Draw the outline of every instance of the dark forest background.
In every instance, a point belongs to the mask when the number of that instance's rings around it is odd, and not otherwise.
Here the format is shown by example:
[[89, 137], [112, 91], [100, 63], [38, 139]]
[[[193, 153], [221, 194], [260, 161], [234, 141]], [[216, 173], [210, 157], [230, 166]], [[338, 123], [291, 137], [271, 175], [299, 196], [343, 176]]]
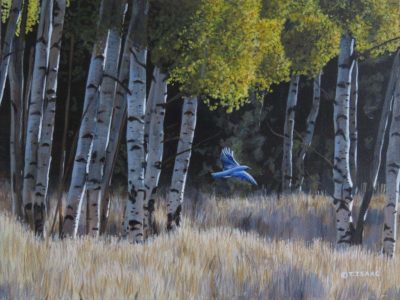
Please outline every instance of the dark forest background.
[[[289, 84], [284, 83], [273, 87], [273, 93], [252, 95], [248, 103], [241, 110], [228, 114], [222, 108], [211, 112], [204, 104], [200, 104], [198, 120], [189, 174], [189, 185], [227, 195], [234, 190], [264, 189], [269, 192], [279, 191], [280, 187], [282, 148], [282, 136], [286, 100]], [[61, 59], [53, 153], [54, 161], [58, 159], [64, 120], [65, 103], [68, 96], [69, 75], [71, 71], [70, 96], [70, 122], [68, 128], [68, 151], [73, 152], [75, 134], [79, 128], [85, 89], [85, 84], [94, 34], [93, 20], [97, 17], [98, 1], [74, 1], [67, 11]], [[390, 55], [360, 62], [358, 123], [359, 133], [359, 185], [364, 181], [370, 164], [378, 120], [392, 61]], [[333, 187], [331, 162], [333, 157], [333, 104], [337, 67], [336, 61], [332, 61], [324, 69], [322, 79], [322, 100], [311, 150], [306, 158], [306, 166], [305, 189], [311, 192], [322, 191], [330, 193]], [[165, 123], [166, 132], [163, 171], [161, 177], [161, 186], [168, 185], [176, 151], [180, 120], [182, 100], [175, 97], [178, 91], [177, 87], [169, 86], [169, 98], [174, 100], [167, 107]], [[260, 185], [256, 189], [236, 181], [214, 181], [209, 173], [220, 169], [219, 156], [221, 148], [226, 146], [231, 147], [234, 151], [237, 160], [251, 167], [251, 172]], [[0, 111], [0, 179], [7, 179], [9, 175], [9, 154], [10, 106], [7, 90]], [[301, 142], [299, 136], [305, 129], [305, 122], [310, 109], [312, 98], [312, 80], [302, 76], [296, 115], [296, 136], [294, 150], [294, 160]], [[123, 142], [120, 148], [113, 181], [114, 190], [126, 185], [126, 150]], [[51, 174], [57, 174], [58, 163], [53, 163]], [[33, 36], [27, 45], [34, 46]], [[72, 68], [68, 69], [72, 52]], [[56, 182], [56, 176], [51, 176], [51, 180]], [[150, 77], [152, 70], [148, 68]], [[380, 178], [381, 183], [385, 178]]]

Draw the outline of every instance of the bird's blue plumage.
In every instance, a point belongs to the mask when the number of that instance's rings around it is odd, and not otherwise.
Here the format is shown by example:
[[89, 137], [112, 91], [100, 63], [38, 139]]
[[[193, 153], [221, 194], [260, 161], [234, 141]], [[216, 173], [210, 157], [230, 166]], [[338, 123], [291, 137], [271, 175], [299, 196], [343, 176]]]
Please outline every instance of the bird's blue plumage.
[[254, 185], [257, 185], [257, 183], [253, 177], [248, 173], [244, 171], [250, 168], [247, 166], [242, 166], [234, 159], [233, 152], [228, 148], [224, 148], [221, 153], [220, 159], [223, 167], [223, 171], [219, 172], [212, 173], [213, 178], [225, 178], [234, 177], [244, 181], [246, 181]]
[[239, 165], [236, 161], [233, 156], [233, 151], [232, 151], [228, 148], [224, 148], [221, 152], [221, 154], [220, 159], [224, 170], [233, 168], [239, 166]]

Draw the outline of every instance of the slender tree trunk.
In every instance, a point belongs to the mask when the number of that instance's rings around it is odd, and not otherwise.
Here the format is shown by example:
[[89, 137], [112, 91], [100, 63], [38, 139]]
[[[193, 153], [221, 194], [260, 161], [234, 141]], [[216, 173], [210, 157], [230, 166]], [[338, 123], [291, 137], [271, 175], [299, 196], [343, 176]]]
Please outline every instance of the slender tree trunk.
[[10, 148], [10, 163], [12, 199], [12, 212], [19, 218], [23, 218], [22, 195], [23, 154], [22, 148], [23, 146], [22, 134], [23, 128], [23, 119], [24, 99], [23, 95], [24, 87], [23, 60], [24, 54], [24, 41], [22, 37], [19, 37], [14, 40], [16, 51], [13, 52], [10, 59], [9, 75], [10, 89], [11, 111]]
[[352, 190], [353, 186], [350, 174], [349, 162], [350, 140], [349, 124], [350, 110], [350, 98], [351, 76], [353, 65], [353, 54], [354, 40], [349, 35], [343, 35], [340, 44], [340, 52], [338, 62], [338, 73], [336, 91], [336, 96], [334, 106], [334, 122], [335, 138], [334, 161], [333, 173], [334, 185], [334, 189], [333, 202], [336, 208], [336, 217], [337, 241], [338, 245], [345, 245], [350, 243], [353, 231], [352, 216], [353, 194]]
[[[109, 189], [121, 138], [126, 121], [126, 111], [127, 103], [126, 96], [128, 91], [129, 79], [130, 51], [135, 30], [134, 26], [138, 26], [134, 22], [134, 18], [131, 18], [126, 38], [124, 45], [124, 49], [121, 60], [116, 91], [110, 128], [109, 141], [107, 147], [102, 181], [101, 184], [101, 210], [100, 233], [105, 231], [108, 219], [108, 213], [110, 205]], [[132, 10], [137, 9], [132, 6]]]
[[398, 51], [394, 58], [390, 78], [387, 87], [383, 104], [382, 106], [381, 115], [375, 141], [373, 158], [366, 187], [366, 191], [363, 198], [358, 216], [356, 229], [353, 242], [356, 244], [362, 244], [364, 223], [366, 219], [369, 205], [373, 194], [376, 188], [379, 173], [382, 159], [382, 151], [385, 141], [385, 137], [386, 135], [393, 104], [394, 93], [395, 85], [400, 76], [400, 51]]
[[158, 185], [162, 164], [164, 141], [164, 127], [165, 105], [167, 97], [167, 88], [166, 77], [157, 66], [154, 70], [150, 97], [148, 101], [152, 104], [148, 109], [150, 117], [149, 116], [148, 143], [148, 153], [145, 176], [145, 180], [146, 196], [144, 204], [144, 211], [145, 221], [144, 226], [146, 236], [151, 233], [154, 226], [153, 213], [154, 212], [155, 196]]
[[297, 103], [298, 93], [299, 75], [292, 75], [291, 78], [287, 100], [284, 129], [283, 155], [282, 166], [282, 190], [284, 193], [288, 193], [291, 191], [292, 181], [292, 175], [293, 171], [292, 164], [293, 138], [294, 127], [295, 121], [295, 112]]
[[133, 17], [138, 25], [137, 31], [134, 35], [130, 58], [129, 87], [129, 93], [127, 99], [127, 130], [126, 134], [128, 163], [128, 193], [129, 199], [126, 206], [124, 222], [124, 234], [133, 242], [143, 242], [143, 223], [144, 217], [143, 206], [145, 197], [144, 176], [145, 160], [144, 137], [144, 125], [146, 102], [146, 70], [147, 48], [147, 23], [148, 3], [144, 0], [139, 0], [134, 4]]
[[23, 120], [22, 141], [26, 141], [29, 113], [30, 98], [31, 94], [33, 75], [34, 59], [35, 47], [31, 47], [29, 53], [28, 72], [24, 89], [24, 99]]
[[39, 236], [43, 236], [44, 225], [47, 209], [47, 198], [50, 166], [52, 158], [53, 133], [54, 131], [56, 107], [58, 76], [59, 65], [61, 45], [63, 27], [66, 4], [65, 0], [55, 0], [54, 5], [53, 31], [51, 36], [49, 61], [49, 65], [46, 83], [46, 90], [43, 108], [43, 117], [42, 124], [43, 124], [39, 141], [39, 145], [37, 157], [37, 169], [36, 188], [34, 204], [35, 231]]
[[24, 67], [25, 45], [25, 29], [27, 17], [27, 7], [25, 6], [21, 13], [20, 32], [19, 37], [14, 37], [13, 46], [14, 50], [12, 52], [10, 59], [9, 73], [10, 91], [11, 113], [10, 146], [10, 163], [11, 179], [10, 177], [12, 196], [12, 210], [18, 219], [23, 219], [23, 201], [22, 197], [23, 177], [23, 160], [24, 124], [24, 111], [25, 107], [24, 88]]
[[13, 42], [17, 26], [18, 20], [20, 16], [21, 9], [22, 5], [22, 0], [13, 0], [11, 5], [10, 14], [8, 19], [8, 23], [5, 35], [3, 48], [1, 52], [2, 52], [0, 67], [0, 108], [2, 102], [8, 71], [11, 54], [13, 50]]
[[351, 176], [353, 183], [353, 194], [357, 193], [356, 192], [357, 182], [357, 165], [358, 157], [357, 153], [358, 147], [358, 137], [357, 118], [358, 112], [357, 114], [358, 96], [358, 64], [357, 60], [355, 60], [352, 74], [351, 85], [350, 120], [350, 166]]
[[[47, 0], [42, 3], [40, 20], [38, 30], [35, 51], [35, 56], [33, 72], [32, 90], [30, 98], [25, 150], [25, 155], [23, 193], [23, 198], [25, 217], [26, 221], [33, 227], [33, 218], [32, 205], [35, 189], [37, 166], [37, 156], [38, 142], [42, 126], [42, 107], [45, 94], [46, 75], [48, 68], [48, 61], [50, 45], [50, 38], [52, 31], [52, 23], [51, 25], [53, 6], [53, 0]], [[38, 207], [34, 207], [33, 211], [42, 209]]]
[[98, 91], [103, 75], [103, 71], [105, 56], [105, 51], [107, 44], [108, 29], [111, 16], [112, 0], [102, 0], [100, 10], [100, 14], [95, 44], [93, 50], [89, 70], [87, 81], [84, 104], [82, 119], [80, 128], [77, 149], [72, 174], [70, 186], [67, 197], [67, 201], [66, 214], [64, 220], [62, 236], [68, 235], [76, 237], [80, 216], [81, 209], [86, 186], [86, 174], [90, 159], [92, 142], [95, 130], [95, 118], [98, 106]]
[[197, 118], [197, 110], [198, 102], [197, 95], [193, 97], [185, 97], [184, 100], [182, 110], [182, 118], [181, 122], [180, 137], [178, 142], [177, 153], [173, 170], [171, 185], [167, 199], [167, 229], [171, 230], [175, 227], [180, 227], [182, 206], [187, 176], [190, 160]]
[[63, 220], [62, 214], [63, 206], [63, 196], [65, 181], [65, 170], [66, 150], [67, 138], [69, 123], [70, 102], [71, 98], [72, 69], [73, 67], [74, 49], [75, 39], [74, 35], [71, 35], [70, 40], [69, 58], [68, 69], [68, 80], [67, 95], [65, 103], [64, 114], [64, 119], [62, 139], [61, 146], [61, 153], [59, 161], [58, 173], [57, 192], [56, 191], [57, 207], [59, 233], [61, 236]]
[[321, 73], [314, 79], [313, 86], [313, 100], [311, 110], [307, 118], [307, 128], [302, 141], [302, 145], [297, 158], [296, 165], [297, 172], [296, 181], [295, 187], [297, 191], [302, 191], [302, 186], [304, 179], [304, 164], [306, 155], [312, 142], [315, 126], [317, 118], [319, 111], [320, 102], [321, 86]]
[[399, 153], [400, 145], [400, 79], [398, 78], [396, 83], [396, 87], [394, 93], [394, 99], [392, 120], [390, 128], [389, 139], [386, 161], [386, 205], [384, 209], [383, 247], [383, 253], [389, 256], [394, 256], [397, 233], [397, 215], [398, 199], [400, 179], [400, 151]]
[[99, 100], [99, 106], [96, 119], [96, 134], [93, 142], [92, 159], [92, 163], [90, 164], [87, 185], [88, 217], [87, 232], [92, 236], [97, 237], [99, 233], [100, 222], [101, 194], [101, 182], [103, 175], [103, 169], [106, 156], [106, 149], [108, 144], [110, 124], [114, 99], [116, 90], [116, 82], [115, 80], [118, 76], [118, 64], [120, 55], [121, 43], [121, 38], [120, 34], [124, 8], [124, 1], [119, 0], [114, 3], [114, 10], [111, 28], [109, 32], [107, 48], [107, 56], [105, 62], [104, 76], [101, 88]]

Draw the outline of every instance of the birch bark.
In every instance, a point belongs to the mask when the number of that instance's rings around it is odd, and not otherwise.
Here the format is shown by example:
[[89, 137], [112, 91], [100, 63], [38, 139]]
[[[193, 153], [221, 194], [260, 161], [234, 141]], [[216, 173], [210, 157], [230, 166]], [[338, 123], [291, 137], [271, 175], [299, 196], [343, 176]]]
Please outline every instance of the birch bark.
[[399, 150], [400, 146], [400, 79], [398, 78], [396, 83], [396, 87], [394, 93], [393, 112], [391, 125], [390, 127], [389, 140], [386, 159], [386, 205], [384, 209], [383, 247], [383, 253], [391, 257], [394, 256], [396, 243], [397, 231], [397, 214], [399, 190], [400, 178], [400, 154]]
[[101, 184], [101, 210], [100, 233], [104, 232], [108, 218], [108, 209], [110, 205], [109, 190], [111, 180], [116, 158], [120, 143], [120, 141], [126, 121], [126, 112], [127, 102], [126, 97], [128, 90], [129, 81], [130, 50], [132, 43], [136, 25], [133, 18], [131, 18], [129, 24], [128, 32], [126, 38], [122, 55], [118, 78], [118, 84], [117, 84], [110, 129], [109, 141], [107, 147], [103, 176]]
[[[42, 128], [42, 107], [45, 94], [46, 76], [48, 68], [48, 61], [50, 45], [50, 37], [52, 33], [52, 23], [51, 25], [53, 6], [53, 0], [46, 0], [41, 4], [40, 18], [35, 49], [35, 55], [33, 71], [33, 77], [30, 97], [25, 149], [24, 168], [23, 195], [24, 212], [27, 223], [34, 227], [33, 218], [32, 205], [35, 189], [37, 166], [37, 154], [39, 138]], [[33, 211], [39, 208], [34, 207]]]
[[145, 180], [146, 196], [144, 204], [144, 215], [145, 219], [144, 224], [145, 235], [149, 235], [151, 233], [154, 226], [153, 214], [154, 210], [155, 199], [154, 199], [158, 185], [162, 164], [164, 141], [164, 127], [165, 105], [167, 97], [167, 89], [166, 76], [162, 73], [158, 67], [155, 67], [153, 74], [152, 91], [149, 95], [149, 101], [151, 104], [148, 108], [149, 121], [148, 128], [148, 152], [145, 176]]
[[97, 28], [96, 41], [93, 50], [89, 70], [87, 81], [84, 104], [82, 119], [79, 134], [77, 149], [74, 162], [70, 186], [67, 196], [67, 204], [63, 227], [63, 232], [62, 236], [68, 235], [74, 237], [76, 237], [80, 216], [81, 209], [86, 186], [85, 182], [91, 155], [92, 142], [95, 130], [95, 121], [98, 105], [98, 92], [103, 75], [103, 71], [105, 56], [105, 51], [107, 44], [108, 29], [110, 22], [112, 6], [112, 0], [102, 0], [100, 10], [100, 14]]
[[366, 190], [361, 204], [357, 222], [356, 230], [354, 234], [353, 242], [356, 244], [362, 244], [364, 223], [366, 218], [369, 205], [373, 194], [375, 190], [382, 160], [382, 152], [385, 142], [385, 138], [387, 134], [390, 115], [392, 111], [394, 90], [397, 81], [400, 75], [400, 51], [398, 51], [394, 57], [392, 69], [388, 84], [386, 89], [384, 101], [382, 106], [380, 119], [375, 141], [374, 151], [372, 163], [369, 173]]
[[54, 5], [53, 31], [51, 36], [49, 61], [49, 65], [46, 83], [46, 90], [43, 108], [42, 130], [39, 142], [36, 185], [34, 205], [35, 231], [38, 235], [43, 235], [43, 230], [46, 214], [47, 206], [46, 208], [50, 166], [52, 158], [51, 154], [52, 150], [54, 126], [56, 108], [58, 75], [62, 35], [64, 20], [66, 4], [65, 0], [55, 0]]
[[96, 134], [93, 142], [92, 159], [89, 169], [87, 184], [88, 217], [87, 232], [92, 236], [97, 237], [99, 233], [100, 221], [99, 217], [101, 204], [101, 182], [103, 175], [103, 168], [106, 156], [106, 149], [109, 138], [109, 133], [111, 117], [116, 87], [116, 82], [115, 80], [118, 76], [118, 66], [120, 54], [121, 42], [121, 37], [120, 35], [124, 8], [125, 4], [123, 0], [114, 2], [113, 15], [109, 32], [107, 45], [104, 74], [100, 92], [99, 103], [96, 119]]
[[306, 155], [312, 142], [315, 126], [319, 111], [321, 90], [321, 73], [314, 79], [313, 86], [313, 100], [311, 110], [307, 118], [307, 128], [305, 133], [303, 137], [302, 145], [297, 158], [296, 165], [297, 172], [296, 181], [295, 187], [297, 191], [302, 191], [302, 186], [304, 179], [304, 164]]
[[282, 193], [288, 193], [291, 191], [293, 171], [292, 163], [293, 139], [293, 135], [295, 120], [295, 112], [297, 103], [298, 93], [299, 75], [292, 75], [291, 78], [287, 100], [284, 129], [283, 157], [282, 164]]
[[334, 105], [334, 122], [335, 138], [334, 161], [333, 173], [334, 183], [334, 188], [333, 203], [336, 209], [336, 219], [337, 241], [338, 245], [346, 245], [350, 244], [353, 231], [352, 216], [353, 194], [352, 190], [353, 186], [350, 174], [349, 162], [350, 141], [349, 122], [351, 75], [354, 62], [353, 57], [354, 39], [348, 35], [342, 35], [340, 45], [340, 52], [338, 62], [338, 71], [336, 91], [336, 95]]
[[177, 151], [170, 188], [167, 199], [167, 229], [170, 230], [180, 226], [182, 206], [188, 170], [189, 166], [197, 118], [197, 110], [198, 102], [197, 95], [193, 97], [185, 97], [183, 103], [180, 136], [178, 143]]
[[130, 52], [129, 91], [127, 98], [127, 129], [126, 133], [128, 165], [128, 201], [126, 206], [124, 222], [124, 234], [131, 242], [138, 243], [143, 241], [143, 224], [144, 216], [143, 207], [145, 196], [144, 178], [145, 158], [144, 140], [146, 97], [146, 71], [147, 49], [147, 25], [148, 3], [146, 0], [139, 0], [133, 4], [133, 13], [134, 23], [138, 24], [134, 32], [133, 43]]
[[357, 164], [358, 138], [357, 118], [358, 94], [358, 64], [357, 60], [355, 60], [353, 69], [352, 73], [351, 86], [351, 91], [350, 114], [350, 166], [351, 176], [353, 183], [353, 195], [356, 191], [357, 175]]

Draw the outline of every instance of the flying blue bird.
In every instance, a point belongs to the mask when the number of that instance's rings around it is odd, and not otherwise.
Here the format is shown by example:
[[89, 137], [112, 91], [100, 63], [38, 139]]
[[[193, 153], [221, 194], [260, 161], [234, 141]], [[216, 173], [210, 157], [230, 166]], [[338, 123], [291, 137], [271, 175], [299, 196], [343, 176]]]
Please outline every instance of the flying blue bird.
[[212, 173], [213, 178], [226, 178], [235, 177], [241, 180], [246, 181], [254, 185], [257, 185], [257, 183], [253, 177], [245, 171], [251, 168], [247, 166], [238, 165], [240, 164], [235, 160], [233, 155], [233, 151], [228, 148], [224, 148], [221, 152], [220, 159], [223, 167], [223, 171], [219, 172]]

